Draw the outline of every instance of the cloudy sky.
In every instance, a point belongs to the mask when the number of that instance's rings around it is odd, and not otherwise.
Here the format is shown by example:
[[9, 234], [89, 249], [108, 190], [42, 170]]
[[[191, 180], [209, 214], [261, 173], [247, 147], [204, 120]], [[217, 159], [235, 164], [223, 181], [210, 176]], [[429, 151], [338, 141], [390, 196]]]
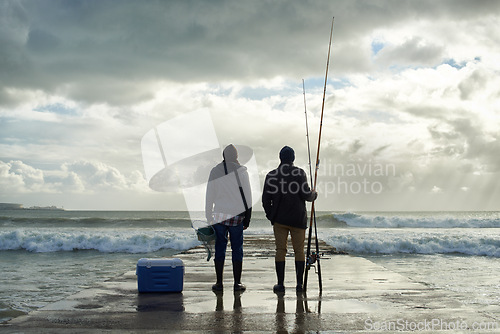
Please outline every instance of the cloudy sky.
[[[160, 192], [152, 190], [147, 184], [141, 149], [142, 137], [156, 126], [200, 109], [208, 110], [220, 146], [231, 143], [249, 146], [253, 151], [261, 183], [266, 173], [278, 164], [278, 151], [287, 144], [296, 150], [296, 164], [308, 170], [302, 78], [305, 84], [312, 153], [315, 159], [331, 20], [335, 17], [332, 49], [325, 105], [318, 177], [319, 208], [325, 210], [500, 210], [500, 192], [500, 1], [360, 1], [353, 0], [303, 1], [69, 1], [6, 1], [0, 3], [0, 202], [63, 206], [67, 209], [185, 210], [183, 193], [175, 187]], [[186, 123], [186, 133], [197, 139], [206, 134], [193, 132]], [[176, 144], [180, 153], [188, 144], [183, 136]]]

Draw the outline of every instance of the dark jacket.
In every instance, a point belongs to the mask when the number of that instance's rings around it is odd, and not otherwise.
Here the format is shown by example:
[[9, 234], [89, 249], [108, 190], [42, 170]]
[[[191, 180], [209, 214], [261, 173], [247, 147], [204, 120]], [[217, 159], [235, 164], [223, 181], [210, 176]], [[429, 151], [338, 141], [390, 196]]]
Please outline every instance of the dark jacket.
[[291, 164], [285, 163], [281, 163], [278, 168], [273, 170], [266, 175], [262, 198], [262, 203], [267, 217], [272, 224], [277, 223], [284, 225], [306, 229], [307, 227], [307, 213], [305, 201], [312, 201], [316, 199], [317, 195], [311, 191], [307, 182], [307, 178], [304, 170]]

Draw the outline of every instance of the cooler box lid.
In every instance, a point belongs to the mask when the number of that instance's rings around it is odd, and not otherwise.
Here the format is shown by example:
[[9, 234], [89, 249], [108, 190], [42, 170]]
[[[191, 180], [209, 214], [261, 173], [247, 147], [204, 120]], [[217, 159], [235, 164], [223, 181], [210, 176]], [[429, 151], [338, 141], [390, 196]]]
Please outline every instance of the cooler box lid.
[[148, 268], [155, 267], [169, 267], [174, 268], [179, 267], [183, 267], [183, 262], [181, 259], [177, 258], [140, 258], [137, 264], [137, 267], [144, 267]]

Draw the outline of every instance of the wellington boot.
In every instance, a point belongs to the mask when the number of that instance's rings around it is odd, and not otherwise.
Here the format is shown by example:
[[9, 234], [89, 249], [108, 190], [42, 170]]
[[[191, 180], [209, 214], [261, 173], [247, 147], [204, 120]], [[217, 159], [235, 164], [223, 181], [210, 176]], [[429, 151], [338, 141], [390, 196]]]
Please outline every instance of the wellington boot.
[[239, 291], [241, 292], [246, 290], [246, 286], [241, 283], [242, 265], [242, 262], [238, 261], [233, 261], [233, 266], [234, 286], [234, 291]]
[[298, 292], [302, 292], [303, 290], [303, 282], [305, 266], [305, 261], [295, 261], [296, 279], [296, 283], [297, 283], [296, 287], [296, 291]]
[[285, 261], [276, 261], [275, 264], [276, 273], [277, 277], [277, 284], [273, 286], [273, 291], [276, 293], [285, 291], [284, 281], [285, 273]]
[[216, 274], [216, 283], [212, 286], [212, 290], [215, 291], [222, 291], [223, 289], [223, 277], [224, 261], [214, 261]]

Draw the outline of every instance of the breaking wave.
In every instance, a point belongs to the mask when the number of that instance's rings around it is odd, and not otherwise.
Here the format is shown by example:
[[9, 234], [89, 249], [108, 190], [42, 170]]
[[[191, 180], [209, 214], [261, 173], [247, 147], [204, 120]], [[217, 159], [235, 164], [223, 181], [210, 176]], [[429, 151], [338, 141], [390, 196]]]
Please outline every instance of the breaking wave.
[[476, 213], [464, 213], [458, 214], [437, 213], [399, 214], [385, 214], [381, 213], [363, 214], [351, 213], [346, 213], [333, 214], [332, 221], [342, 222], [351, 227], [384, 228], [500, 228], [500, 218], [497, 212], [489, 214], [485, 213], [478, 214]]
[[95, 250], [106, 253], [142, 253], [153, 252], [164, 249], [173, 249], [178, 251], [187, 250], [200, 244], [196, 237], [194, 232], [184, 229], [172, 229], [168, 231], [162, 231], [147, 229], [125, 229], [119, 230], [101, 229], [99, 230], [93, 229], [85, 231], [80, 229], [66, 228], [55, 229], [48, 228], [42, 229], [24, 229], [6, 230], [0, 231], [0, 250], [26, 250], [32, 252], [50, 252], [84, 250]]
[[331, 246], [335, 247], [337, 250], [355, 254], [450, 254], [454, 253], [468, 255], [496, 257], [500, 257], [500, 235], [493, 229], [475, 230], [473, 231], [469, 230], [465, 231], [462, 229], [445, 231], [436, 229], [428, 231], [419, 229], [405, 230], [386, 229], [372, 230], [362, 230], [345, 229], [341, 230], [322, 230], [322, 235], [318, 236]]

